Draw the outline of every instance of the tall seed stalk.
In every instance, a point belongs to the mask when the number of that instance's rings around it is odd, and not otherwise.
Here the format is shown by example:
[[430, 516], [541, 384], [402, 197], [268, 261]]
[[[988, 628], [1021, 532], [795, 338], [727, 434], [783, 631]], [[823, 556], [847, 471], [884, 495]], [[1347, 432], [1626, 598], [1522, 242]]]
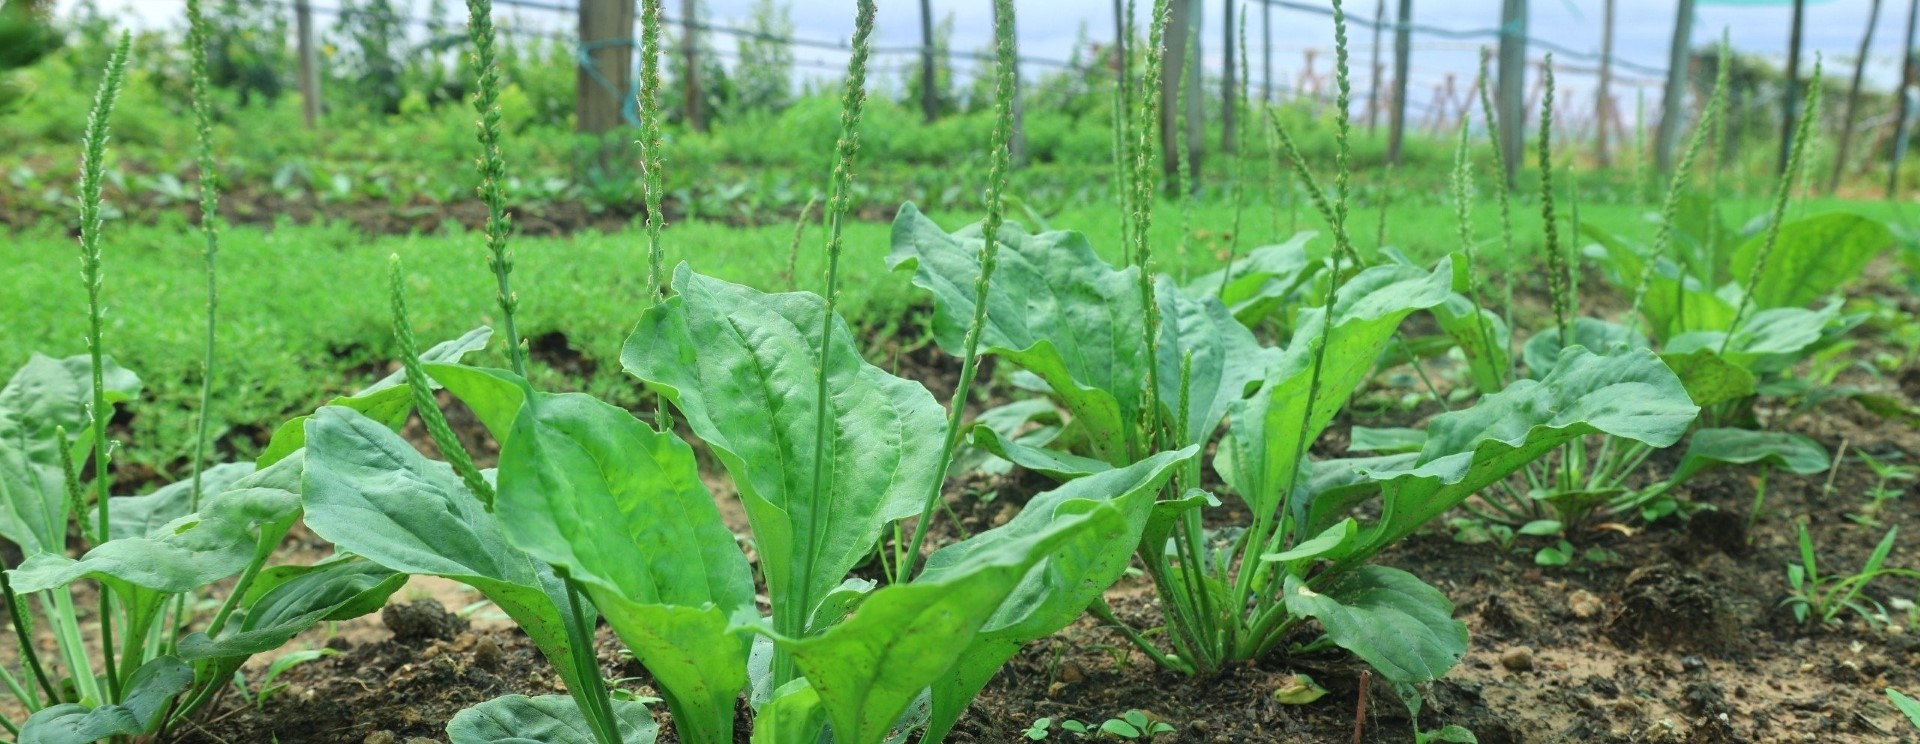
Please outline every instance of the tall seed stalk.
[[1561, 251], [1555, 207], [1551, 136], [1555, 88], [1551, 52], [1543, 64], [1544, 92], [1539, 119], [1539, 134], [1537, 141], [1538, 164], [1541, 180], [1541, 204], [1549, 290], [1560, 341], [1563, 346], [1573, 343], [1569, 326], [1569, 289], [1571, 269]]
[[[1135, 130], [1138, 134], [1138, 144], [1134, 152], [1133, 185], [1133, 261], [1139, 272], [1139, 293], [1144, 330], [1146, 365], [1142, 408], [1148, 447], [1158, 438], [1157, 351], [1158, 328], [1160, 320], [1153, 284], [1154, 265], [1150, 236], [1154, 203], [1158, 186], [1153, 161], [1156, 150], [1154, 139], [1160, 113], [1157, 94], [1162, 82], [1165, 53], [1165, 36], [1171, 13], [1170, 0], [1155, 0], [1145, 71], [1141, 83], [1141, 104]], [[1129, 457], [1136, 459], [1145, 455], [1139, 435], [1129, 436]]]
[[488, 265], [496, 277], [496, 298], [503, 315], [502, 320], [512, 370], [524, 379], [527, 375], [525, 354], [516, 325], [517, 296], [512, 290], [510, 280], [514, 256], [508, 245], [512, 220], [506, 209], [506, 163], [501, 147], [501, 111], [497, 103], [502, 86], [500, 69], [496, 56], [496, 34], [491, 15], [492, 0], [468, 0], [470, 41], [473, 47], [470, 64], [477, 83], [472, 102], [477, 115], [477, 136], [482, 152], [475, 165], [482, 181], [477, 190], [489, 210], [484, 230]]
[[[1487, 321], [1479, 285], [1479, 265], [1477, 245], [1473, 233], [1471, 207], [1475, 193], [1470, 152], [1470, 116], [1463, 116], [1458, 128], [1450, 186], [1455, 208], [1456, 229], [1467, 266], [1467, 295], [1475, 315], [1476, 327], [1485, 346], [1480, 353], [1491, 354], [1495, 340]], [[1499, 372], [1499, 381], [1505, 385], [1508, 370], [1503, 368]]]
[[1124, 266], [1130, 263], [1131, 198], [1128, 165], [1131, 161], [1130, 120], [1131, 55], [1126, 52], [1132, 41], [1135, 0], [1128, 0], [1125, 18], [1117, 30], [1121, 38], [1116, 48], [1120, 51], [1115, 78], [1112, 118], [1114, 161], [1113, 173], [1115, 198], [1119, 209], [1120, 239], [1120, 265]]
[[[844, 220], [850, 209], [854, 162], [859, 148], [859, 128], [867, 98], [865, 82], [877, 9], [873, 0], [859, 0], [856, 16], [856, 27], [841, 105], [841, 132], [836, 144], [825, 214], [828, 226], [826, 280], [818, 358], [821, 365], [817, 377], [815, 443], [810, 493], [825, 494], [830, 426], [828, 361], [831, 357], [834, 322], [838, 296], [838, 268], [844, 243]], [[784, 615], [799, 625], [777, 629], [796, 638], [804, 633], [805, 616], [813, 602], [809, 583], [801, 581], [797, 607]], [[780, 650], [775, 656], [774, 684], [783, 684], [795, 677], [791, 655]], [[810, 535], [819, 534], [824, 512], [831, 512], [832, 500], [827, 498], [823, 507], [809, 510], [807, 530]], [[809, 540], [804, 566], [817, 564], [818, 540]]]
[[207, 68], [207, 38], [200, 0], [188, 0], [186, 6], [189, 23], [188, 38], [191, 80], [191, 96], [196, 126], [203, 253], [207, 294], [202, 383], [192, 462], [191, 508], [197, 511], [202, 495], [202, 477], [209, 425], [212, 417], [211, 400], [215, 374], [217, 289], [216, 270], [219, 236], [217, 176], [212, 139], [212, 115]]
[[[647, 214], [646, 225], [649, 261], [646, 286], [650, 301], [655, 301], [663, 294], [664, 262], [661, 234], [664, 224], [664, 216], [661, 211], [663, 194], [664, 143], [660, 125], [659, 91], [661, 87], [659, 56], [660, 51], [659, 30], [663, 21], [662, 0], [642, 0], [641, 83], [637, 104], [642, 131], [640, 141], [643, 195]], [[805, 212], [800, 219], [804, 224]]]
[[1751, 306], [1754, 290], [1765, 273], [1770, 256], [1776, 245], [1792, 190], [1804, 167], [1805, 156], [1814, 122], [1818, 117], [1823, 88], [1822, 59], [1816, 54], [1814, 70], [1809, 81], [1805, 112], [1796, 124], [1787, 168], [1776, 185], [1764, 240], [1749, 274], [1733, 319], [1720, 346], [1719, 353], [1724, 356]]
[[[103, 220], [101, 209], [106, 146], [111, 130], [110, 120], [124, 80], [131, 39], [130, 34], [124, 31], [108, 61], [105, 77], [99, 86], [83, 137], [83, 155], [80, 178], [81, 256], [82, 279], [88, 296], [88, 319], [87, 344], [90, 352], [92, 397], [89, 411], [95, 468], [94, 490], [97, 502], [97, 533], [103, 541], [111, 534], [109, 500], [111, 485], [109, 444], [105, 430], [111, 410], [104, 387], [104, 307], [100, 296], [103, 286], [101, 231]], [[115, 593], [104, 581], [99, 586], [101, 646], [111, 703], [123, 699], [113, 639], [113, 614]], [[90, 669], [74, 669], [76, 679], [90, 676]]]
[[936, 505], [940, 503], [944, 483], [958, 443], [961, 424], [972, 386], [978, 371], [979, 344], [986, 321], [991, 277], [997, 267], [999, 234], [1004, 222], [1004, 199], [1011, 162], [1012, 113], [1015, 93], [1014, 78], [1017, 62], [1014, 7], [1011, 0], [996, 0], [995, 41], [996, 45], [995, 117], [989, 153], [989, 179], [986, 196], [987, 210], [979, 259], [981, 268], [974, 287], [974, 313], [964, 340], [963, 365], [949, 408], [939, 468], [917, 520], [909, 549], [900, 567], [902, 581], [910, 581]]
[[[1724, 37], [1719, 52], [1719, 63], [1714, 85], [1701, 121], [1692, 134], [1668, 183], [1662, 202], [1649, 253], [1636, 282], [1626, 321], [1630, 330], [1637, 328], [1645, 296], [1650, 288], [1656, 263], [1665, 256], [1672, 242], [1673, 226], [1677, 219], [1680, 203], [1696, 161], [1709, 135], [1718, 129], [1716, 123], [1724, 113], [1727, 101], [1730, 47]], [[1684, 280], [1679, 286], [1684, 292]]]
[[1183, 272], [1189, 264], [1188, 256], [1191, 242], [1196, 166], [1188, 133], [1190, 121], [1186, 101], [1192, 84], [1199, 78], [1197, 50], [1199, 44], [1198, 27], [1190, 26], [1184, 50], [1185, 54], [1177, 89], [1174, 127], [1177, 169], [1175, 176], [1175, 186], [1179, 215], [1179, 227], [1175, 251], [1177, 261]]

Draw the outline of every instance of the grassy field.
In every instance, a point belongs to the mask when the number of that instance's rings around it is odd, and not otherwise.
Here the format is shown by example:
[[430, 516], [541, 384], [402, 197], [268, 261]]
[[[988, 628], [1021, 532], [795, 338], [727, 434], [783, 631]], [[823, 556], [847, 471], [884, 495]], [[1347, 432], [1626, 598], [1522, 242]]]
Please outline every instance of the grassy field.
[[[218, 379], [214, 395], [218, 420], [236, 434], [250, 434], [365, 384], [395, 357], [385, 290], [387, 257], [399, 254], [409, 274], [416, 327], [424, 340], [450, 337], [492, 320], [495, 308], [477, 233], [371, 237], [342, 225], [231, 228], [222, 240]], [[144, 377], [149, 402], [133, 407], [131, 456], [168, 478], [181, 475], [197, 399], [205, 296], [197, 235], [176, 220], [152, 225], [115, 224], [107, 229], [107, 352]], [[640, 231], [516, 239], [516, 285], [523, 300], [522, 330], [530, 339], [562, 331], [570, 348], [591, 360], [611, 361], [639, 314], [645, 271], [645, 246]], [[0, 340], [0, 365], [15, 369], [35, 352], [64, 356], [84, 353], [85, 298], [76, 270], [76, 245], [68, 235], [43, 228], [12, 232], [0, 248], [0, 257], [15, 273], [0, 289], [10, 333]], [[763, 289], [784, 289], [791, 226], [741, 227], [698, 221], [671, 225], [666, 233], [669, 261], [688, 261], [704, 272]], [[904, 276], [890, 276], [883, 261], [889, 249], [889, 224], [857, 221], [849, 225], [843, 271], [842, 312], [872, 337], [889, 338], [896, 323], [912, 323], [916, 296]], [[1186, 253], [1179, 253], [1179, 206], [1164, 203], [1157, 213], [1154, 235], [1163, 272], [1194, 276], [1218, 268], [1229, 249], [1230, 204], [1196, 204]], [[1451, 209], [1419, 205], [1394, 208], [1386, 242], [1420, 258], [1458, 249]], [[1317, 214], [1257, 204], [1244, 208], [1242, 251], [1302, 230], [1320, 228]], [[1120, 227], [1109, 206], [1074, 206], [1046, 219], [1050, 228], [1083, 231], [1100, 254], [1118, 260]], [[632, 401], [638, 390], [607, 363], [593, 374], [537, 367], [538, 382], [552, 389], [586, 390], [610, 399]], [[1644, 208], [1608, 204], [1586, 206], [1581, 216], [1613, 226], [1638, 225], [1641, 238], [1653, 232]], [[1812, 199], [1795, 205], [1802, 214], [1845, 210], [1896, 222], [1897, 204]], [[1489, 268], [1501, 267], [1495, 203], [1484, 198], [1475, 205], [1475, 220]], [[1515, 204], [1515, 247], [1521, 256], [1539, 256], [1540, 223], [1527, 202]], [[798, 287], [816, 289], [823, 269], [817, 226], [802, 239]], [[1360, 207], [1350, 219], [1362, 247], [1373, 245], [1379, 210]], [[1724, 212], [1737, 221], [1764, 209], [1758, 200], [1728, 202]], [[250, 435], [223, 438], [237, 457], [253, 454]], [[951, 228], [976, 218], [949, 210], [932, 216]]]

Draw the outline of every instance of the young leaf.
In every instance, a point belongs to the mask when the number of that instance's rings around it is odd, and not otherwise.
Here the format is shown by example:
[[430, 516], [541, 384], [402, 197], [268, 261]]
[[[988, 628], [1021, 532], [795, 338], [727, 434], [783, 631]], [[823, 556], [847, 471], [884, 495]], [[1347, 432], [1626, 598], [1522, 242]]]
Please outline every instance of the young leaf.
[[[1110, 463], [1122, 463], [1129, 457], [1129, 432], [1138, 420], [1146, 371], [1143, 335], [1137, 329], [1142, 313], [1138, 268], [1115, 270], [1100, 259], [1084, 236], [1070, 231], [1031, 235], [1011, 224], [998, 235], [998, 266], [989, 289], [986, 322], [981, 329], [981, 353], [999, 355], [1044, 379], [1090, 436], [1095, 456]], [[894, 223], [888, 265], [893, 271], [913, 270], [913, 283], [934, 294], [934, 337], [949, 354], [960, 354], [975, 307], [973, 286], [981, 271], [978, 246], [984, 239], [977, 224], [950, 235], [910, 203], [903, 205]]]
[[872, 592], [852, 618], [817, 635], [801, 639], [775, 637], [775, 643], [788, 651], [821, 698], [837, 740], [857, 744], [879, 744], [916, 697], [950, 671], [1033, 568], [1071, 543], [1092, 534], [1104, 540], [1124, 539], [1128, 521], [1117, 506], [1090, 501], [1085, 512], [1054, 521], [1042, 530], [991, 545], [938, 575], [926, 574], [912, 583], [886, 587]]
[[[683, 265], [675, 271], [676, 297], [646, 310], [622, 354], [623, 366], [671, 401], [696, 435], [712, 449], [733, 477], [753, 528], [779, 631], [798, 636], [815, 608], [853, 567], [868, 557], [886, 524], [918, 513], [938, 468], [944, 419], [942, 408], [922, 386], [890, 375], [860, 358], [851, 330], [837, 317], [832, 321], [832, 356], [828, 361], [827, 442], [816, 441], [816, 415], [823, 299], [808, 293], [767, 294], [697, 274]], [[820, 447], [828, 449], [817, 478], [813, 464]]]
[[[61, 448], [65, 448], [76, 467], [85, 462], [94, 442], [83, 435], [91, 428], [91, 362], [83, 355], [58, 360], [35, 353], [0, 391], [0, 452], [0, 537], [19, 545], [24, 556], [64, 551], [70, 501], [61, 469]], [[109, 404], [131, 399], [139, 393], [142, 384], [135, 375], [107, 359], [101, 363]], [[68, 441], [58, 441], [57, 430], [64, 428]]]
[[1547, 375], [1559, 361], [1563, 350], [1573, 346], [1579, 346], [1594, 354], [1607, 355], [1618, 349], [1645, 349], [1649, 344], [1645, 338], [1629, 326], [1593, 318], [1582, 317], [1574, 319], [1572, 326], [1573, 343], [1562, 343], [1558, 328], [1546, 329], [1528, 339], [1523, 348], [1522, 358], [1532, 378], [1537, 380]]
[[[327, 404], [352, 408], [397, 430], [403, 425], [413, 406], [411, 393], [405, 385], [405, 371], [396, 371], [354, 394], [333, 399]], [[312, 416], [298, 416], [284, 423], [275, 431], [256, 463], [265, 468], [305, 446], [306, 423]], [[467, 354], [484, 348], [493, 333], [489, 327], [481, 326], [469, 331], [461, 336], [435, 345], [420, 355], [423, 362], [456, 362]]]
[[1689, 396], [1695, 404], [1704, 408], [1752, 396], [1755, 391], [1755, 378], [1751, 371], [1728, 361], [1717, 353], [1717, 347], [1697, 349], [1689, 353], [1662, 353], [1661, 358], [1682, 382]]
[[1563, 350], [1557, 363], [1541, 381], [1521, 380], [1469, 409], [1439, 415], [1428, 425], [1428, 441], [1416, 460], [1402, 468], [1366, 472], [1367, 477], [1380, 483], [1385, 504], [1380, 520], [1357, 541], [1349, 560], [1368, 556], [1408, 535], [1471, 495], [1568, 441], [1588, 434], [1608, 434], [1663, 448], [1677, 442], [1699, 412], [1670, 370], [1649, 350], [1621, 351], [1601, 357], [1577, 345]]
[[331, 406], [320, 409], [306, 425], [306, 464], [302, 484], [307, 526], [339, 548], [401, 573], [440, 576], [473, 586], [513, 618], [552, 662], [570, 690], [584, 690], [592, 670], [577, 668], [566, 630], [570, 621], [563, 586], [550, 570], [509, 545], [496, 518], [487, 512], [446, 464], [428, 460], [387, 426], [346, 407]]
[[1201, 276], [1188, 283], [1182, 290], [1193, 299], [1217, 297], [1240, 323], [1250, 328], [1258, 325], [1289, 302], [1300, 300], [1300, 293], [1325, 267], [1324, 262], [1310, 260], [1305, 246], [1318, 234], [1313, 231], [1302, 231], [1281, 244], [1257, 248], [1227, 267]]
[[583, 584], [609, 623], [657, 679], [684, 742], [731, 742], [734, 704], [746, 681], [748, 637], [729, 632], [735, 620], [757, 621], [750, 568], [700, 478], [692, 448], [675, 434], [656, 432], [623, 410], [581, 394], [538, 395], [522, 407], [501, 453], [496, 509], [509, 541], [536, 558], [563, 569]]
[[1441, 330], [1454, 340], [1467, 359], [1470, 378], [1476, 389], [1485, 394], [1497, 392], [1503, 385], [1510, 366], [1511, 332], [1500, 314], [1490, 309], [1482, 308], [1476, 311], [1471, 300], [1455, 292], [1443, 303], [1433, 308], [1432, 313]]
[[1197, 445], [1179, 451], [1161, 453], [1128, 467], [1089, 475], [1032, 498], [1020, 514], [1006, 524], [935, 552], [928, 560], [926, 570], [915, 583], [937, 583], [982, 561], [1001, 547], [1047, 531], [1090, 510], [1112, 508], [1122, 517], [1102, 529], [1088, 529], [1057, 548], [1024, 578], [981, 627], [949, 671], [932, 683], [931, 712], [925, 740], [939, 741], [995, 673], [1027, 643], [1061, 630], [1080, 616], [1126, 570], [1155, 503], [1156, 496], [1179, 465], [1197, 455]]
[[[1258, 392], [1230, 407], [1231, 438], [1221, 444], [1214, 467], [1257, 513], [1270, 513], [1281, 504], [1305, 442], [1315, 441], [1372, 368], [1403, 319], [1415, 311], [1440, 305], [1451, 293], [1452, 269], [1445, 260], [1431, 273], [1405, 265], [1383, 265], [1365, 269], [1341, 287], [1333, 310], [1331, 335], [1325, 331], [1327, 313], [1323, 307], [1302, 311], [1292, 341], [1281, 359], [1267, 371], [1265, 383]], [[1314, 348], [1330, 335], [1332, 345], [1325, 350], [1318, 395], [1309, 395], [1313, 382]], [[1313, 411], [1307, 411], [1308, 399], [1313, 398]]]
[[815, 741], [827, 722], [825, 709], [821, 704], [819, 693], [803, 678], [794, 680], [773, 693], [771, 699], [760, 707], [754, 721], [751, 744], [783, 744]]
[[[460, 711], [447, 723], [447, 734], [452, 744], [523, 744], [530, 741], [545, 744], [599, 744], [585, 715], [570, 697], [553, 695], [533, 697], [508, 695], [493, 699]], [[612, 704], [614, 716], [620, 722], [620, 744], [652, 744], [657, 738], [658, 728], [645, 705], [637, 702], [614, 700]]]
[[1109, 470], [1114, 467], [1101, 460], [1025, 444], [1002, 436], [999, 432], [984, 425], [975, 425], [970, 434], [972, 444], [989, 453], [1024, 468], [1063, 482], [1091, 474]]
[[215, 658], [232, 661], [234, 669], [249, 656], [275, 649], [319, 622], [347, 620], [377, 611], [406, 581], [406, 576], [362, 559], [348, 557], [310, 566], [291, 566], [263, 572], [241, 604], [246, 612], [241, 622], [231, 626], [216, 640], [196, 632], [181, 639], [179, 646], [181, 658], [191, 661]]
[[1920, 702], [1917, 702], [1912, 698], [1892, 688], [1887, 688], [1885, 691], [1891, 701], [1895, 706], [1910, 722], [1915, 728], [1920, 728]]
[[1338, 575], [1332, 584], [1316, 590], [1289, 573], [1283, 595], [1287, 610], [1296, 616], [1316, 618], [1336, 645], [1347, 649], [1379, 671], [1389, 682], [1416, 683], [1438, 679], [1459, 662], [1466, 652], [1468, 636], [1464, 622], [1452, 618], [1453, 605], [1445, 595], [1406, 571], [1378, 565], [1367, 565]]
[[[1755, 286], [1747, 288], [1758, 308], [1801, 307], [1821, 299], [1837, 288], [1857, 280], [1870, 261], [1893, 244], [1893, 235], [1883, 223], [1857, 215], [1837, 211], [1782, 224], [1764, 272]], [[1760, 257], [1765, 241], [1765, 235], [1755, 235], [1735, 251], [1731, 268], [1737, 278], [1749, 276]]]
[[1764, 461], [1798, 475], [1808, 475], [1826, 471], [1830, 463], [1828, 454], [1822, 445], [1804, 436], [1785, 432], [1773, 432], [1728, 428], [1707, 428], [1695, 432], [1680, 463], [1668, 481], [1672, 483], [1682, 482], [1708, 467], [1719, 464], [1749, 464]]
[[[138, 537], [157, 537], [156, 533], [168, 523], [191, 512], [193, 481], [187, 480], [168, 484], [146, 495], [130, 497], [117, 497], [109, 500], [111, 539]], [[203, 494], [213, 494], [224, 490], [236, 481], [253, 473], [256, 465], [248, 462], [222, 464], [206, 469], [202, 474], [201, 487]]]
[[1426, 431], [1403, 427], [1381, 428], [1355, 426], [1351, 428], [1348, 450], [1354, 452], [1371, 452], [1383, 454], [1395, 454], [1420, 451], [1426, 439]]
[[129, 678], [122, 703], [89, 708], [79, 703], [58, 704], [41, 710], [28, 717], [21, 727], [19, 744], [87, 744], [112, 737], [135, 736], [150, 732], [156, 725], [171, 699], [188, 688], [193, 678], [193, 671], [177, 657], [161, 656], [142, 664]]

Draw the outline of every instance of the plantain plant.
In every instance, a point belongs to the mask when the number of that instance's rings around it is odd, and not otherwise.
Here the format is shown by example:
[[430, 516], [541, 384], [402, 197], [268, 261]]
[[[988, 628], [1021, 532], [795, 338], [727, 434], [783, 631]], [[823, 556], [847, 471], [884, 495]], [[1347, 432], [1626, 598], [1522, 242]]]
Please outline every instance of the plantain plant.
[[[1162, 453], [1034, 497], [1017, 519], [919, 558], [917, 554], [955, 448], [972, 358], [947, 416], [927, 390], [866, 363], [833, 307], [843, 225], [850, 199], [875, 5], [862, 2], [843, 107], [842, 132], [827, 200], [827, 293], [768, 294], [700, 275], [684, 264], [673, 272], [671, 296], [646, 308], [622, 355], [623, 366], [654, 390], [729, 472], [745, 507], [770, 613], [764, 617], [755, 601], [755, 568], [720, 515], [684, 439], [586, 395], [539, 393], [527, 382], [509, 329], [511, 371], [415, 360], [398, 268], [392, 285], [397, 329], [413, 400], [446, 462], [421, 457], [384, 422], [353, 406], [327, 406], [304, 423], [303, 497], [309, 526], [344, 549], [398, 572], [443, 575], [477, 587], [515, 619], [560, 670], [572, 697], [501, 698], [462, 712], [447, 727], [455, 743], [524, 739], [610, 743], [651, 741], [657, 730], [642, 703], [610, 699], [591, 652], [591, 626], [599, 616], [652, 674], [682, 742], [732, 742], [737, 700], [746, 691], [755, 742], [881, 742], [921, 728], [923, 741], [940, 741], [999, 667], [1025, 643], [1063, 628], [1120, 575], [1153, 510], [1153, 494], [1196, 449]], [[1002, 79], [987, 215], [996, 222], [1002, 212], [1012, 89], [1013, 13], [1003, 0], [996, 29]], [[427, 392], [436, 382], [468, 406], [502, 447], [497, 472], [477, 470]], [[886, 584], [849, 576], [916, 515], [913, 544]], [[511, 318], [510, 262], [495, 260], [503, 314]], [[658, 0], [647, 2], [642, 19], [650, 39], [661, 20]], [[990, 267], [998, 250], [990, 244], [980, 254]]]
[[[1162, 601], [1171, 653], [1129, 628], [1135, 643], [1166, 666], [1203, 675], [1275, 651], [1297, 630], [1316, 622], [1324, 634], [1296, 652], [1339, 645], [1398, 683], [1439, 678], [1465, 654], [1466, 632], [1444, 595], [1407, 573], [1366, 561], [1494, 482], [1571, 440], [1600, 433], [1665, 446], [1677, 441], [1696, 413], [1673, 374], [1648, 351], [1602, 355], [1574, 346], [1559, 353], [1545, 377], [1498, 387], [1472, 408], [1437, 416], [1408, 452], [1358, 460], [1315, 461], [1305, 454], [1376, 366], [1404, 320], [1420, 311], [1444, 312], [1466, 283], [1454, 257], [1429, 270], [1393, 261], [1367, 267], [1347, 237], [1345, 116], [1332, 195], [1321, 188], [1285, 129], [1274, 128], [1307, 194], [1331, 230], [1334, 245], [1322, 260], [1293, 260], [1280, 270], [1254, 269], [1261, 252], [1187, 290], [1151, 273], [1151, 252], [1137, 249], [1133, 265], [1119, 270], [1103, 262], [1080, 234], [975, 226], [950, 234], [908, 204], [895, 221], [890, 266], [933, 295], [935, 339], [951, 353], [961, 353], [977, 330], [986, 351], [1035, 375], [1066, 421], [1047, 449], [1011, 439], [990, 425], [975, 426], [974, 443], [1023, 466], [1071, 483], [1133, 467], [1165, 450], [1218, 443], [1214, 471], [1253, 514], [1252, 525], [1235, 531], [1204, 530], [1200, 511], [1214, 503], [1196, 462], [1178, 470], [1161, 496], [1137, 552]], [[1241, 282], [1267, 306], [1252, 317], [1290, 317], [1291, 339], [1283, 348], [1264, 348], [1220, 296]], [[1002, 243], [1001, 264], [984, 296], [963, 291], [988, 273], [974, 249], [983, 242]], [[1341, 96], [1346, 96], [1344, 19], [1335, 3]], [[1141, 199], [1132, 236], [1141, 246], [1151, 204]], [[1476, 304], [1450, 310], [1468, 324], [1491, 317]], [[1374, 498], [1382, 504], [1377, 518], [1355, 517], [1355, 507]], [[1303, 296], [1319, 298], [1316, 305], [1288, 308], [1281, 303]], [[1282, 291], [1261, 290], [1275, 282], [1294, 285]], [[1149, 87], [1157, 66], [1149, 50]]]
[[[235, 671], [254, 655], [274, 648], [319, 621], [345, 619], [377, 610], [404, 577], [349, 555], [304, 567], [265, 565], [299, 515], [299, 457], [270, 468], [235, 462], [207, 468], [197, 445], [190, 478], [145, 495], [112, 497], [111, 462], [117, 448], [105, 428], [115, 406], [138, 397], [141, 381], [106, 355], [103, 322], [104, 252], [101, 187], [111, 114], [124, 77], [129, 45], [125, 35], [114, 51], [86, 130], [81, 171], [82, 274], [89, 300], [89, 355], [58, 359], [35, 354], [0, 390], [0, 536], [21, 549], [23, 561], [0, 577], [20, 657], [21, 675], [0, 669], [0, 679], [28, 715], [23, 721], [0, 721], [20, 741], [70, 743], [153, 734], [188, 718], [230, 685]], [[209, 292], [205, 379], [213, 372], [216, 221], [211, 134], [206, 98], [204, 21], [197, 0], [188, 3], [194, 102], [198, 123], [206, 270]], [[88, 644], [72, 589], [82, 581], [97, 584], [98, 646]], [[210, 619], [191, 612], [213, 583], [240, 575]], [[43, 659], [33, 637], [34, 605], [55, 638], [55, 657]], [[70, 557], [69, 532], [79, 534], [80, 557]], [[204, 443], [209, 415], [203, 399], [199, 439]], [[92, 479], [81, 471], [91, 461]]]

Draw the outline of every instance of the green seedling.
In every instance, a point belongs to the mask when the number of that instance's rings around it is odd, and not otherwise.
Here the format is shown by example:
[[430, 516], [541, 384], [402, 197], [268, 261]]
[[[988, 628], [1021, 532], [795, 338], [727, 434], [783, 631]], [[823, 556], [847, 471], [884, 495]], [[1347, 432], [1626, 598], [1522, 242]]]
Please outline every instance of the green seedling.
[[1880, 527], [1879, 517], [1885, 504], [1890, 501], [1901, 498], [1906, 494], [1906, 489], [1890, 487], [1893, 483], [1910, 481], [1920, 476], [1920, 468], [1910, 465], [1903, 465], [1892, 462], [1892, 458], [1899, 457], [1896, 453], [1884, 459], [1860, 451], [1859, 458], [1875, 473], [1876, 483], [1867, 493], [1869, 502], [1857, 512], [1846, 516], [1862, 526]]
[[1873, 624], [1887, 617], [1886, 609], [1865, 593], [1867, 586], [1882, 576], [1920, 578], [1920, 571], [1884, 567], [1885, 562], [1895, 546], [1898, 528], [1890, 528], [1857, 573], [1822, 576], [1818, 569], [1814, 545], [1805, 524], [1801, 522], [1798, 526], [1799, 563], [1787, 565], [1787, 578], [1792, 594], [1780, 604], [1791, 608], [1796, 620], [1803, 625], [1830, 625], [1837, 622], [1842, 613], [1850, 610]]
[[1903, 714], [1916, 730], [1920, 730], [1920, 702], [1892, 688], [1887, 688], [1885, 692], [1896, 709]]

